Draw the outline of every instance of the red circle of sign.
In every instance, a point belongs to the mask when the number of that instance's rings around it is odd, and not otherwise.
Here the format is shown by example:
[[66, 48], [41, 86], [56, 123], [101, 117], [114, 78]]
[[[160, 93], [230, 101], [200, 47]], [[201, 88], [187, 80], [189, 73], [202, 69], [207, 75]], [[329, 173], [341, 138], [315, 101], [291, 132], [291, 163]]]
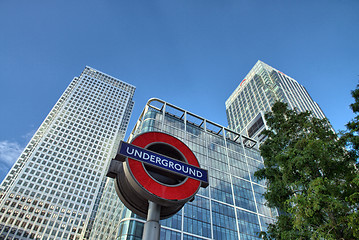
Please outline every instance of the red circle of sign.
[[[161, 184], [153, 179], [146, 171], [143, 166], [142, 162], [129, 158], [128, 159], [128, 165], [131, 172], [134, 177], [140, 185], [149, 192], [155, 195], [164, 199], [171, 200], [183, 200], [192, 197], [198, 190], [200, 186], [200, 181], [191, 178], [187, 178], [182, 184], [173, 186], [165, 185]], [[174, 147], [183, 154], [188, 164], [199, 167], [199, 164], [197, 159], [191, 150], [182, 142], [176, 138], [167, 134], [159, 132], [147, 132], [136, 137], [131, 143], [139, 147], [145, 148], [152, 143], [165, 143], [170, 145]]]

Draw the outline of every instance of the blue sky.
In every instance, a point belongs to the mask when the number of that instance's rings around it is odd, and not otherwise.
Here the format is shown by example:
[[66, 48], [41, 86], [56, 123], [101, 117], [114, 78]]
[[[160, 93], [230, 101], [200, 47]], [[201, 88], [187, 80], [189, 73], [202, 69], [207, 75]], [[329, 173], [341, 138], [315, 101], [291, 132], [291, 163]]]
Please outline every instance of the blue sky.
[[359, 78], [359, 0], [296, 0], [292, 1], [264, 0], [122, 0], [34, 1], [1, 0], [0, 5], [0, 178], [1, 181], [28, 141], [72, 79], [80, 74], [86, 65], [90, 66], [136, 86], [135, 106], [129, 127], [130, 131], [147, 100], [152, 97], [157, 97], [225, 126], [227, 125], [224, 102], [257, 61], [261, 60], [295, 79], [305, 87], [338, 131], [354, 116], [348, 106], [352, 101], [350, 93], [357, 85]]

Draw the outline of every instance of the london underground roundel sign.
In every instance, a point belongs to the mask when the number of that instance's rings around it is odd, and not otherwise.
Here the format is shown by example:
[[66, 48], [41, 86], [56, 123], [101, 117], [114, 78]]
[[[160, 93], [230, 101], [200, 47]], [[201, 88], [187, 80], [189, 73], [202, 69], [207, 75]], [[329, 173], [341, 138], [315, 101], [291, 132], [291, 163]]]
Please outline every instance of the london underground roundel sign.
[[200, 168], [199, 162], [191, 150], [180, 140], [170, 135], [159, 132], [148, 132], [135, 137], [131, 143], [121, 142], [119, 150], [119, 155], [116, 159], [124, 162], [118, 168], [115, 184], [116, 190], [120, 198], [128, 208], [140, 216], [145, 217], [147, 213], [148, 201], [151, 201], [161, 205], [161, 220], [171, 216], [181, 209], [186, 202], [193, 199], [199, 188], [208, 186], [208, 174], [206, 170]]

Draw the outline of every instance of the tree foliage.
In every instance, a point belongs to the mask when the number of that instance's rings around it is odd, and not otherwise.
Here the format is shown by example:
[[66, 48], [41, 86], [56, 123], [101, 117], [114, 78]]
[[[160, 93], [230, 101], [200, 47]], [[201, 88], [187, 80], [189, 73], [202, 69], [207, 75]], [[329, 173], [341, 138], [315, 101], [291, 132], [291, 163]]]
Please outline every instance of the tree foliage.
[[345, 149], [346, 141], [338, 138], [326, 119], [319, 119], [311, 116], [309, 112], [298, 112], [289, 109], [286, 103], [277, 102], [273, 105], [272, 112], [265, 114], [266, 121], [269, 129], [264, 132], [268, 139], [260, 146], [265, 168], [259, 170], [254, 174], [258, 179], [267, 179], [268, 187], [265, 196], [268, 206], [277, 208], [280, 213], [276, 223], [269, 226], [268, 230], [263, 236], [268, 239], [355, 239], [355, 231], [359, 228], [357, 215], [353, 218], [352, 225], [350, 217], [353, 213], [357, 213], [358, 202], [350, 200], [358, 189], [355, 180], [357, 175], [354, 167], [355, 159], [354, 155], [348, 153]]
[[[347, 126], [347, 131], [342, 135], [341, 140], [346, 144], [348, 151], [354, 158], [358, 159], [359, 155], [359, 85], [357, 85], [357, 88], [351, 92], [353, 98], [354, 98], [355, 102], [349, 105], [355, 115], [354, 119], [348, 122]], [[351, 212], [349, 215], [349, 226], [354, 229], [354, 236], [359, 240], [359, 213], [356, 207], [356, 211]], [[358, 208], [359, 202], [359, 190], [352, 192], [352, 194], [346, 199], [354, 205]], [[359, 187], [359, 175], [358, 173], [352, 181], [352, 185], [356, 186], [357, 190]], [[358, 171], [358, 160], [356, 163], [356, 168]]]
[[350, 103], [350, 107], [355, 115], [356, 115], [353, 120], [349, 121], [347, 125], [346, 124], [347, 130], [347, 132], [343, 135], [342, 139], [344, 139], [348, 145], [349, 149], [351, 153], [356, 155], [357, 158], [359, 155], [359, 135], [358, 137], [359, 129], [359, 84], [356, 89], [352, 91], [352, 97], [354, 98], [355, 102], [351, 104]]

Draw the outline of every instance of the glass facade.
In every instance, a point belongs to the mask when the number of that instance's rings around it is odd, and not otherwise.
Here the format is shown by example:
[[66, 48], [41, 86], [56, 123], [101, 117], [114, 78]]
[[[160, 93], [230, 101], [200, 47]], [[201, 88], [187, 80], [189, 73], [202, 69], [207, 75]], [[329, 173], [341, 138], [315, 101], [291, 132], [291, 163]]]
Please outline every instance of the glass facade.
[[[183, 209], [169, 219], [161, 220], [161, 239], [173, 240], [178, 239], [192, 240], [207, 239], [260, 239], [257, 234], [266, 228], [268, 223], [272, 222], [277, 214], [276, 210], [270, 209], [265, 205], [265, 201], [262, 195], [266, 188], [264, 182], [257, 181], [252, 174], [258, 169], [264, 165], [254, 140], [234, 132], [217, 124], [158, 99], [151, 99], [147, 104], [131, 134], [130, 139], [139, 134], [151, 131], [159, 131], [175, 136], [186, 144], [195, 154], [202, 168], [207, 169], [209, 174], [209, 187], [201, 188], [193, 201], [186, 204]], [[138, 217], [122, 205], [113, 188], [113, 179], [108, 179], [103, 196], [100, 203], [98, 212], [90, 239], [141, 239], [145, 219]]]
[[261, 128], [265, 126], [265, 122], [261, 119], [264, 113], [269, 111], [274, 102], [279, 100], [288, 104], [290, 108], [299, 110], [300, 111], [311, 111], [316, 118], [325, 118], [324, 114], [317, 103], [313, 101], [305, 88], [292, 78], [264, 63], [259, 60], [231, 95], [226, 102], [226, 111], [229, 128], [252, 137], [256, 135]]
[[7, 175], [0, 186], [0, 239], [84, 239], [88, 238], [97, 210], [105, 184], [104, 177], [109, 160], [117, 151], [113, 148], [125, 134], [133, 106], [133, 96], [135, 87], [87, 66], [79, 77], [75, 77], [43, 122]]

